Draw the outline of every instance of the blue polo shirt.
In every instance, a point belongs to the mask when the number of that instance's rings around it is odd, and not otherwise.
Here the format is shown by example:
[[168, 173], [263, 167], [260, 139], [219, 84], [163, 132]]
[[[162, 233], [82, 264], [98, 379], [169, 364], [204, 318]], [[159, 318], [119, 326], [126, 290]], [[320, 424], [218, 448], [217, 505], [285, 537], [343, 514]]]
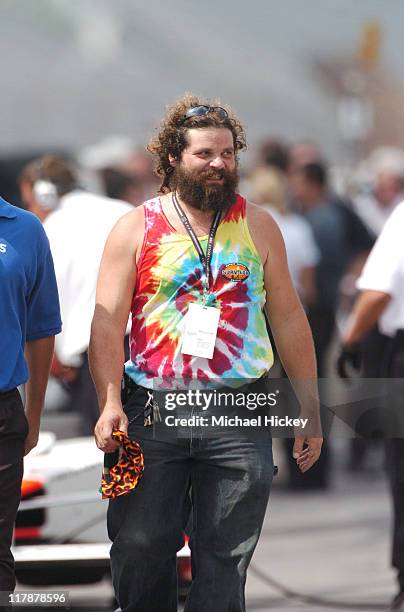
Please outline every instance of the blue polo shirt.
[[0, 197], [0, 393], [9, 390], [28, 381], [28, 370], [24, 355], [25, 342], [59, 334], [61, 330], [60, 310], [54, 268], [48, 240], [40, 222], [33, 214], [13, 206]]

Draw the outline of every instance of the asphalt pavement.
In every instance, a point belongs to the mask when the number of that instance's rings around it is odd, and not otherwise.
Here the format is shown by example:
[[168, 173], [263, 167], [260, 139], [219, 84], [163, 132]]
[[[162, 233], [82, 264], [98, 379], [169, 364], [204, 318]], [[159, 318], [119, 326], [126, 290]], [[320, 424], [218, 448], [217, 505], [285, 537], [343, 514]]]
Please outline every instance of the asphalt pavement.
[[260, 542], [251, 565], [247, 585], [247, 609], [252, 612], [280, 611], [278, 612], [357, 610], [386, 610], [395, 589], [394, 574], [389, 566], [390, 544], [390, 503], [386, 481], [380, 472], [352, 476], [342, 473], [337, 474], [333, 488], [326, 492], [292, 494], [274, 489]]
[[[315, 612], [363, 610], [369, 612], [388, 609], [388, 604], [395, 591], [394, 573], [390, 567], [390, 545], [391, 511], [387, 482], [381, 467], [381, 456], [376, 457], [376, 465], [366, 471], [355, 474], [346, 471], [344, 464], [346, 460], [346, 441], [334, 442], [332, 486], [327, 491], [292, 493], [285, 488], [281, 469], [278, 481], [274, 484], [261, 537], [250, 568], [247, 584], [247, 612]], [[91, 586], [69, 587], [72, 609], [85, 612], [113, 611], [111, 585], [105, 581]], [[177, 610], [183, 610], [183, 603]]]

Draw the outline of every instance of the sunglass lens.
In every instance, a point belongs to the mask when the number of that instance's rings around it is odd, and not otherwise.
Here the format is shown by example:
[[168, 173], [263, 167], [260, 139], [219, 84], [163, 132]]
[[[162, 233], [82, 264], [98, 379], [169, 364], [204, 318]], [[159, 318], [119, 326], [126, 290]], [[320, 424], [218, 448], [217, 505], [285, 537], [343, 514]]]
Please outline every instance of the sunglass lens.
[[206, 115], [209, 111], [209, 107], [205, 106], [200, 106], [189, 109], [186, 114], [186, 118], [188, 118], [194, 116], [201, 116]]
[[228, 118], [228, 113], [224, 108], [220, 107], [213, 107], [202, 105], [200, 106], [194, 107], [188, 110], [183, 120], [196, 116], [202, 116], [206, 115], [211, 112], [215, 113], [222, 119]]
[[228, 117], [228, 113], [227, 112], [224, 108], [220, 107], [212, 107], [211, 110], [217, 114], [221, 119], [224, 119]]

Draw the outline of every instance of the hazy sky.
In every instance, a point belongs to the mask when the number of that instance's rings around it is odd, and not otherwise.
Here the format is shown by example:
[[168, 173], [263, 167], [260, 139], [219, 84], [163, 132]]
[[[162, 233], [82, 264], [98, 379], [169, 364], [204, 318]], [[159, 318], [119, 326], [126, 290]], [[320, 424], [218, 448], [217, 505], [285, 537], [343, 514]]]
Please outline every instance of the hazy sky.
[[108, 133], [125, 133], [142, 143], [156, 125], [165, 105], [187, 90], [209, 96], [220, 96], [238, 111], [249, 128], [250, 141], [257, 140], [271, 132], [290, 137], [320, 139], [328, 149], [336, 149], [338, 137], [335, 127], [335, 102], [325, 93], [313, 74], [310, 63], [313, 58], [352, 57], [356, 50], [363, 25], [368, 19], [379, 19], [383, 33], [381, 65], [404, 82], [404, 38], [401, 33], [404, 20], [404, 4], [398, 0], [252, 0], [206, 0], [199, 2], [188, 0], [143, 0], [0, 0], [0, 45], [2, 88], [0, 100], [1, 131], [0, 148], [3, 152], [16, 147], [63, 145], [74, 147], [92, 143]]

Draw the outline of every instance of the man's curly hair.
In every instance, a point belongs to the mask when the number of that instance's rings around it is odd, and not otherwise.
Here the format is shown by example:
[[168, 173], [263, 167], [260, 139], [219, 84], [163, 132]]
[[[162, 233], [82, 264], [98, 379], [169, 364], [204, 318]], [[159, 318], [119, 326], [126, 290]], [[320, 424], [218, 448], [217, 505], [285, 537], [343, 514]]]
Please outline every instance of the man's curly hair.
[[148, 143], [147, 150], [157, 157], [156, 170], [157, 174], [163, 178], [159, 193], [168, 193], [171, 189], [171, 182], [174, 169], [169, 160], [170, 153], [176, 159], [180, 159], [183, 151], [187, 147], [186, 133], [189, 128], [205, 128], [212, 127], [229, 129], [233, 136], [234, 147], [236, 153], [246, 148], [246, 139], [244, 129], [240, 122], [229, 107], [225, 107], [228, 113], [228, 117], [224, 118], [219, 117], [216, 112], [210, 112], [206, 115], [189, 117], [184, 123], [184, 116], [189, 109], [200, 105], [215, 106], [224, 106], [217, 100], [207, 102], [192, 94], [186, 94], [167, 109], [167, 114], [161, 123], [159, 133]]

